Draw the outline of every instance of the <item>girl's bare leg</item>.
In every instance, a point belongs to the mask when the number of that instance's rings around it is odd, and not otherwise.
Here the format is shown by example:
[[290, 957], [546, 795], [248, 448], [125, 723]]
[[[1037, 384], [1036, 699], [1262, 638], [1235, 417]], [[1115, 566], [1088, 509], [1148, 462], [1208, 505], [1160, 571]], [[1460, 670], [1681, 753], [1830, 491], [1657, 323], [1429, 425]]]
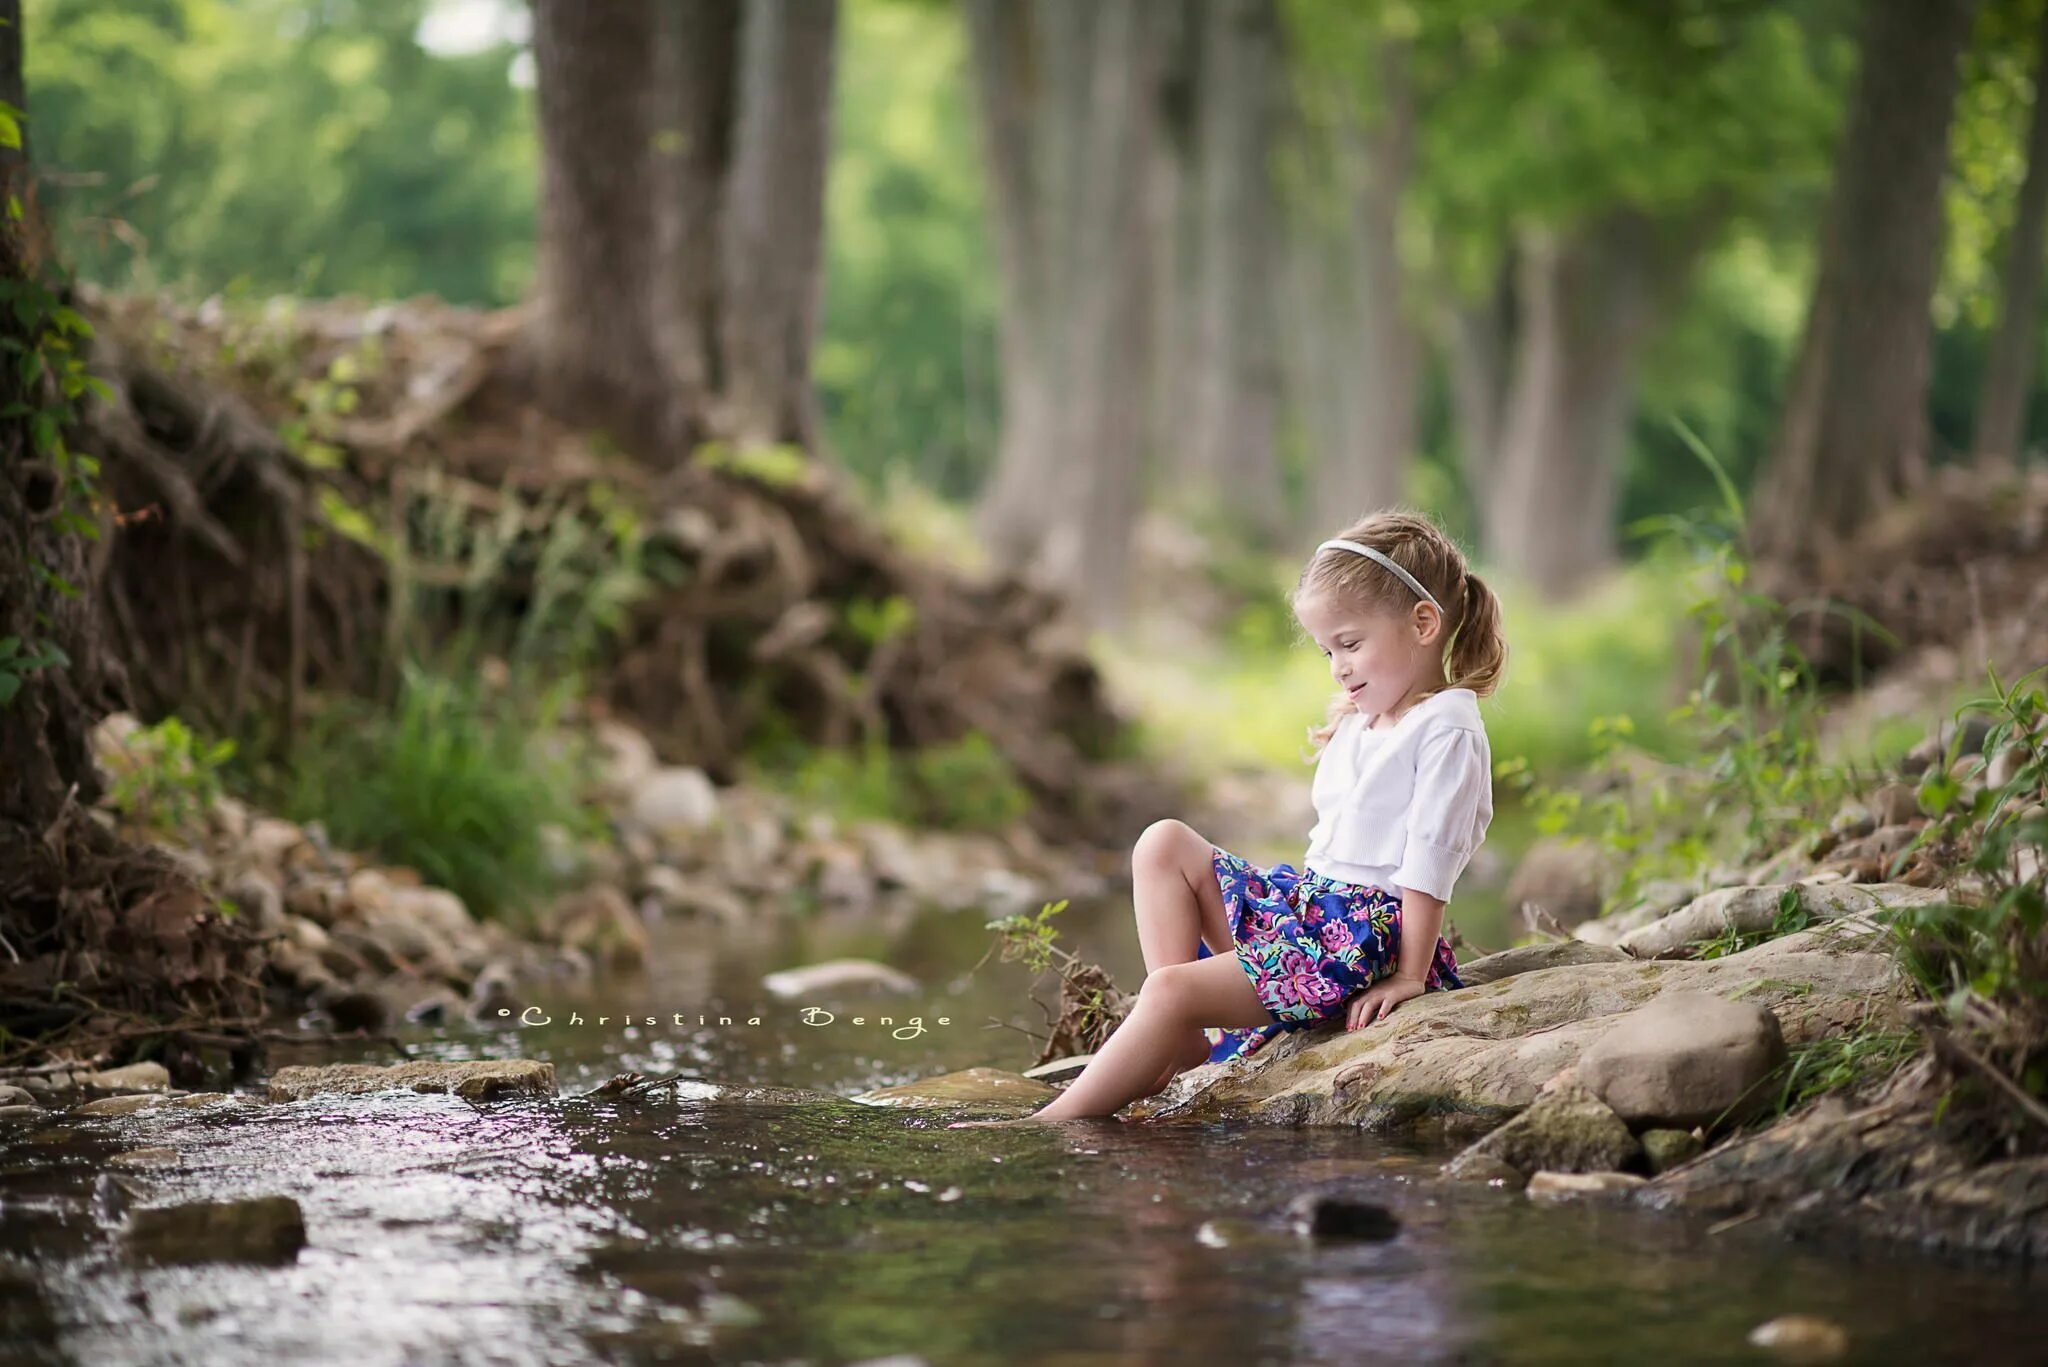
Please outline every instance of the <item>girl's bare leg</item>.
[[[1213, 956], [1234, 955], [1226, 909], [1213, 867], [1214, 845], [1185, 822], [1168, 819], [1151, 824], [1134, 844], [1132, 855], [1133, 900], [1138, 937], [1148, 975], [1166, 965], [1194, 962], [1199, 944], [1205, 940]], [[1206, 1061], [1211, 1047], [1199, 1027], [1191, 1030], [1150, 1087], [1139, 1095], [1152, 1095], [1165, 1088], [1178, 1073]]]
[[1079, 1077], [1060, 1096], [1032, 1115], [1007, 1120], [957, 1122], [949, 1128], [1013, 1126], [1108, 1116], [1148, 1092], [1162, 1070], [1201, 1026], [1248, 1027], [1270, 1023], [1272, 1016], [1258, 999], [1234, 952], [1196, 961], [1164, 965], [1146, 978], [1134, 1008]]

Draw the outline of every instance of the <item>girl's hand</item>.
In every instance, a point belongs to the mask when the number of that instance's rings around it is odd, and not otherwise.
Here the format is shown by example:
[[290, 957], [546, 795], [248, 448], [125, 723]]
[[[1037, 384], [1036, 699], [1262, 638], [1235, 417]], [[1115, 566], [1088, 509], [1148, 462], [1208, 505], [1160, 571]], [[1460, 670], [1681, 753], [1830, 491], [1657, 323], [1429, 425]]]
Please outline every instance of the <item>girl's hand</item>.
[[1383, 1019], [1401, 1003], [1423, 994], [1426, 986], [1422, 980], [1396, 974], [1381, 979], [1351, 1001], [1348, 1011], [1346, 1032]]

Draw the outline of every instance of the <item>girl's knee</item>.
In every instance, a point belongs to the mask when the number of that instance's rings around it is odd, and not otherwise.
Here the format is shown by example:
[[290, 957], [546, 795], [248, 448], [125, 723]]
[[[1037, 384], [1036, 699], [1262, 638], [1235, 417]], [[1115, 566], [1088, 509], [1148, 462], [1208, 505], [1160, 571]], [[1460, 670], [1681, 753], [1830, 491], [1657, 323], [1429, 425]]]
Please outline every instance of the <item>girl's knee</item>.
[[1166, 1017], [1177, 1018], [1187, 1015], [1192, 1004], [1190, 974], [1193, 963], [1165, 964], [1151, 971], [1142, 982], [1134, 1012], [1141, 1008]]
[[1134, 871], [1146, 867], [1170, 867], [1177, 866], [1191, 842], [1200, 839], [1192, 827], [1180, 819], [1164, 818], [1153, 822], [1140, 834], [1132, 849], [1132, 864]]

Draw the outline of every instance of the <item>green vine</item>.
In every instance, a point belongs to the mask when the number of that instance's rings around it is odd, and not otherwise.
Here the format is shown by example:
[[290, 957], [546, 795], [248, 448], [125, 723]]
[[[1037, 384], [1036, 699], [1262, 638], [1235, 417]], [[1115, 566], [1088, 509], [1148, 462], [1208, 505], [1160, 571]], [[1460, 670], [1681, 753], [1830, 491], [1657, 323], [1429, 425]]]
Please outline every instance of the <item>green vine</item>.
[[[77, 421], [79, 401], [89, 392], [110, 400], [112, 388], [87, 371], [83, 347], [95, 335], [90, 324], [64, 301], [68, 281], [52, 282], [32, 272], [0, 281], [0, 308], [6, 309], [12, 325], [0, 331], [0, 375], [6, 383], [8, 401], [0, 407], [0, 421], [19, 423], [28, 438], [21, 460], [48, 472], [55, 487], [48, 518], [57, 532], [97, 541], [100, 463], [94, 456], [73, 450], [64, 435]], [[70, 658], [54, 642], [11, 635], [0, 639], [0, 707], [9, 706], [27, 679], [41, 669], [68, 667]], [[39, 581], [61, 597], [78, 598], [83, 591], [49, 564], [36, 560], [31, 566]], [[0, 146], [20, 148], [22, 110], [0, 101]], [[20, 197], [9, 194], [5, 208], [8, 232], [19, 234], [26, 217]], [[51, 624], [48, 613], [36, 611], [35, 624], [47, 630]]]

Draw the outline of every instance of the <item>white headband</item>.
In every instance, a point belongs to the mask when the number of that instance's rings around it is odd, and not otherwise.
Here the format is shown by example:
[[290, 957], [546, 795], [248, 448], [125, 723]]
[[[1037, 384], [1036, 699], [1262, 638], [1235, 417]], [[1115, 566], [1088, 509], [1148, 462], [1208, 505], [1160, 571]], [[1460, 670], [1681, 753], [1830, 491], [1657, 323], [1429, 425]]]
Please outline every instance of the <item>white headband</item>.
[[1447, 615], [1439, 602], [1412, 574], [1383, 553], [1371, 547], [1355, 541], [1343, 539], [1332, 539], [1321, 542], [1317, 548], [1318, 553], [1327, 549], [1343, 549], [1369, 557], [1383, 565], [1405, 583], [1423, 600], [1436, 607], [1440, 615]]

